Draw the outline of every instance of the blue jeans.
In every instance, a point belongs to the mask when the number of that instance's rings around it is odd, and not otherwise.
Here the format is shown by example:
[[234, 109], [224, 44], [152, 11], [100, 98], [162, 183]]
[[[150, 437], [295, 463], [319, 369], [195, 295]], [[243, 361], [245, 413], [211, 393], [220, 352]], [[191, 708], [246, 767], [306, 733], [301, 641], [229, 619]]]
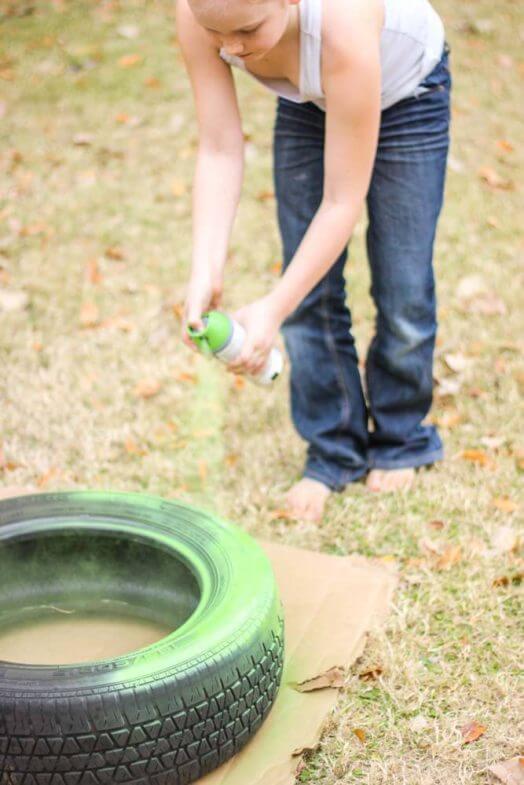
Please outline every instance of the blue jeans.
[[[367, 197], [368, 222], [366, 240], [372, 281], [371, 292], [376, 308], [376, 330], [366, 360], [367, 401], [362, 386], [345, 290], [344, 267], [347, 257], [346, 248], [323, 278], [284, 321], [281, 328], [290, 362], [290, 401], [293, 424], [308, 446], [303, 475], [316, 479], [338, 492], [374, 467], [386, 469], [427, 465], [443, 458], [443, 446], [435, 426], [422, 424], [432, 404], [432, 365], [437, 324], [434, 277], [432, 264], [435, 233], [443, 198], [449, 137], [451, 79], [447, 43], [441, 60], [420, 85], [429, 89], [399, 102], [382, 111], [378, 147]], [[325, 113], [311, 102], [299, 104], [279, 97], [274, 130], [274, 181], [283, 251], [283, 273], [292, 259], [322, 199]]]

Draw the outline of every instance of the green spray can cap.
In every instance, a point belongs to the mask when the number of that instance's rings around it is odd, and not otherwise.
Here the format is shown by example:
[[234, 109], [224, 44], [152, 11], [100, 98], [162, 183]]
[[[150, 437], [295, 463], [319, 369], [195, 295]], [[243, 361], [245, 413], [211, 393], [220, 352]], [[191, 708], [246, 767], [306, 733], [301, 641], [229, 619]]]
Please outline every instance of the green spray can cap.
[[204, 326], [204, 330], [197, 330], [189, 326], [187, 327], [187, 331], [190, 337], [203, 353], [215, 353], [219, 351], [229, 342], [232, 331], [232, 325], [228, 316], [220, 311], [214, 310], [201, 315]]

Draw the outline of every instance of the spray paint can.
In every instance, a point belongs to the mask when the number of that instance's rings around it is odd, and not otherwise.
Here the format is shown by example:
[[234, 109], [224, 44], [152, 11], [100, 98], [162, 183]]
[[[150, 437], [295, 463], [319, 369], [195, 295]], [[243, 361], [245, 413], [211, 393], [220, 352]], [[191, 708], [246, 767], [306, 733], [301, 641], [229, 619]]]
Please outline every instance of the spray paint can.
[[[202, 321], [205, 329], [199, 331], [188, 326], [187, 330], [188, 334], [201, 351], [207, 354], [211, 354], [224, 363], [228, 363], [235, 359], [240, 354], [246, 336], [246, 332], [242, 325], [223, 312], [213, 310], [202, 315]], [[279, 376], [283, 367], [283, 355], [277, 347], [273, 347], [263, 368], [257, 375], [249, 374], [248, 378], [260, 385], [268, 385]]]

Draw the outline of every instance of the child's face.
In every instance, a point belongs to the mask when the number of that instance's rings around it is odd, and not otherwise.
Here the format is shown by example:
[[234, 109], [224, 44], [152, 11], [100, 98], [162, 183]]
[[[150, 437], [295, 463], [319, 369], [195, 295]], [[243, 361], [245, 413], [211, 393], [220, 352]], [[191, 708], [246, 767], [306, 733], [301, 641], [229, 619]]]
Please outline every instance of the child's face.
[[261, 58], [278, 43], [287, 28], [290, 4], [298, 2], [298, 0], [229, 0], [189, 0], [191, 8], [196, 19], [228, 54], [239, 56], [249, 61]]

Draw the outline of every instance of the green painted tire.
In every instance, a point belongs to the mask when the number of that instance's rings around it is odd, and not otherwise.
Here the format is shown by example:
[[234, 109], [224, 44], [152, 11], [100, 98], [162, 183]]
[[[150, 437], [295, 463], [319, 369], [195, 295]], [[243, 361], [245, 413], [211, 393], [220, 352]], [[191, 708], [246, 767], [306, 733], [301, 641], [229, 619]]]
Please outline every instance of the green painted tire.
[[68, 602], [70, 607], [89, 613], [107, 596], [148, 617], [171, 626], [174, 632], [151, 646], [113, 659], [61, 666], [23, 665], [0, 661], [0, 785], [105, 785], [128, 782], [134, 785], [187, 785], [220, 765], [239, 751], [260, 727], [274, 703], [282, 675], [284, 649], [282, 608], [271, 564], [260, 546], [239, 528], [208, 513], [180, 503], [137, 493], [77, 491], [27, 495], [0, 501], [0, 628], [20, 621], [20, 608]]

